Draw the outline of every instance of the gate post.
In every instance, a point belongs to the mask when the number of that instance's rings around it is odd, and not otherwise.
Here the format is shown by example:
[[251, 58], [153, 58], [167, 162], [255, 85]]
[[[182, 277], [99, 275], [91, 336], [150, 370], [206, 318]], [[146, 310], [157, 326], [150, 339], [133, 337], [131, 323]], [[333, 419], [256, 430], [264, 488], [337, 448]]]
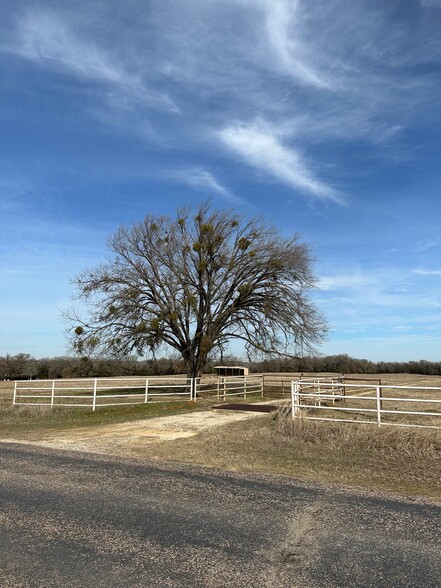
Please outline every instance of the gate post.
[[191, 393], [191, 397], [196, 403], [197, 397], [197, 378], [192, 378], [190, 384]]
[[294, 419], [297, 415], [297, 414], [299, 407], [299, 383], [297, 382], [292, 381], [291, 384], [291, 401], [292, 419]]
[[381, 391], [380, 386], [376, 386], [376, 398], [377, 418], [377, 424], [381, 426]]
[[93, 393], [93, 397], [92, 408], [94, 412], [96, 408], [96, 404], [97, 386], [97, 378], [95, 378], [94, 381]]

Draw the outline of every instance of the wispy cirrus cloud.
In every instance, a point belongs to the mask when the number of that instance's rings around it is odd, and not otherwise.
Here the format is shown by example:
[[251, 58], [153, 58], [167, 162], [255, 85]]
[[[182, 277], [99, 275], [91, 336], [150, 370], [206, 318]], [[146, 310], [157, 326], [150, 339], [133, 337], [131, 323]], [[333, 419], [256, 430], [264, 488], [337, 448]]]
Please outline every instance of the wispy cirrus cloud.
[[262, 121], [246, 126], [233, 125], [225, 129], [221, 136], [224, 143], [229, 149], [241, 156], [247, 164], [267, 173], [274, 178], [294, 188], [300, 192], [306, 193], [317, 198], [341, 203], [342, 201], [336, 190], [318, 178], [301, 154], [295, 148], [284, 146], [278, 136]]
[[318, 287], [322, 290], [328, 291], [335, 290], [353, 290], [361, 288], [365, 288], [370, 285], [376, 284], [377, 280], [376, 278], [368, 274], [355, 271], [355, 272], [343, 274], [338, 274], [320, 277]]
[[323, 74], [316, 73], [309, 62], [310, 57], [305, 50], [305, 46], [298, 31], [302, 25], [302, 19], [299, 14], [300, 10], [300, 4], [297, 0], [293, 1], [279, 0], [260, 0], [264, 12], [265, 26], [268, 43], [274, 52], [274, 59], [277, 63], [279, 68], [287, 74], [293, 77], [303, 84], [316, 84], [323, 78]]
[[419, 268], [413, 270], [413, 273], [424, 276], [441, 276], [441, 269], [436, 269], [434, 270]]
[[351, 333], [361, 337], [368, 335], [390, 333], [392, 329], [399, 333], [406, 330], [412, 333], [439, 331], [439, 312], [441, 305], [438, 291], [434, 288], [427, 288], [412, 270], [400, 269], [392, 265], [391, 267], [364, 269], [358, 267], [348, 268], [344, 271], [321, 276], [317, 296], [323, 309], [332, 319], [332, 327], [341, 334]]
[[420, 0], [420, 2], [423, 7], [436, 8], [440, 9], [441, 7], [441, 0]]
[[[98, 119], [152, 143], [192, 134], [187, 148], [203, 153], [207, 134], [213, 139], [211, 147], [227, 146], [232, 163], [238, 156], [249, 164], [252, 173], [242, 167], [243, 174], [258, 181], [266, 177], [292, 188], [296, 194], [323, 201], [341, 203], [344, 199], [335, 186], [335, 147], [361, 145], [371, 147], [382, 160], [396, 161], [404, 149], [402, 138], [408, 128], [424, 124], [424, 99], [437, 85], [434, 65], [440, 64], [440, 56], [431, 45], [366, 68], [369, 62], [428, 38], [436, 29], [436, 9], [423, 2], [409, 11], [422, 27], [416, 36], [413, 21], [407, 13], [399, 16], [388, 6], [371, 6], [339, 0], [319, 4], [302, 0], [189, 0], [185, 3], [171, 0], [149, 3], [149, 10], [136, 0], [122, 13], [116, 3], [102, 3], [79, 2], [75, 10], [65, 4], [40, 3], [21, 12], [15, 20], [15, 29], [7, 32], [7, 50], [47, 71], [62, 72], [92, 89], [101, 100], [96, 104], [91, 100], [81, 106]], [[267, 153], [249, 158], [248, 145], [266, 145]], [[351, 167], [350, 174], [357, 175], [357, 166]], [[405, 153], [414, 154], [413, 144]], [[427, 70], [413, 65], [430, 65]], [[332, 170], [325, 179], [323, 170]]]
[[[178, 6], [165, 3], [161, 15], [168, 23], [167, 37], [164, 42], [173, 58], [163, 65], [164, 72], [187, 89], [198, 87], [194, 102], [201, 120], [207, 121], [203, 100], [215, 106], [210, 115], [217, 111], [220, 120], [227, 114], [238, 112], [231, 122], [217, 124], [215, 115], [209, 123], [215, 139], [228, 147], [231, 154], [242, 157], [252, 169], [266, 172], [253, 175], [262, 179], [266, 175], [293, 188], [299, 194], [326, 201], [342, 202], [343, 196], [318, 171], [333, 165], [333, 153], [323, 154], [323, 147], [336, 142], [349, 145], [361, 142], [370, 147], [384, 160], [397, 161], [397, 149], [402, 153], [402, 135], [410, 126], [424, 122], [424, 99], [436, 81], [430, 72], [405, 71], [408, 64], [439, 62], [439, 56], [428, 49], [383, 60], [376, 67], [366, 67], [371, 60], [386, 58], [388, 52], [400, 51], [408, 45], [412, 22], [403, 18], [399, 26], [390, 27], [396, 17], [387, 7], [373, 8], [360, 3], [349, 6], [341, 0], [319, 5], [299, 0], [228, 0], [210, 3], [193, 0]], [[266, 145], [267, 154], [247, 158], [254, 145]], [[321, 157], [307, 149], [312, 144], [322, 151]], [[412, 37], [414, 44], [422, 39]]]
[[207, 196], [215, 194], [230, 202], [237, 204], [247, 204], [246, 201], [234, 194], [220, 182], [212, 172], [201, 167], [193, 167], [177, 170], [167, 171], [166, 177], [187, 185], [194, 187], [205, 192]]
[[225, 196], [229, 194], [229, 192], [217, 179], [210, 171], [199, 167], [195, 167], [183, 170], [176, 171], [172, 174], [175, 179], [187, 184], [200, 188], [212, 190], [218, 194]]
[[102, 86], [102, 97], [114, 107], [125, 109], [147, 107], [170, 112], [179, 112], [179, 109], [167, 93], [150, 88], [144, 77], [139, 72], [131, 70], [127, 60], [123, 60], [121, 51], [113, 51], [102, 45], [92, 37], [78, 30], [68, 22], [66, 14], [34, 6], [17, 19], [16, 39], [7, 46], [7, 51], [35, 63], [43, 69], [62, 72], [81, 81], [91, 82]]

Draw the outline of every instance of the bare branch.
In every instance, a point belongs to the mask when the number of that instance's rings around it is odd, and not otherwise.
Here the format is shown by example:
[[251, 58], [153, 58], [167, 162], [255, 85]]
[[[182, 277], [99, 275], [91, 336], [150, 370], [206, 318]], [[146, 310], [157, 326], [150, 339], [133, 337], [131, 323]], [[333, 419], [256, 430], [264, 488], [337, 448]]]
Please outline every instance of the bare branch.
[[247, 220], [230, 211], [213, 210], [205, 203], [195, 210], [188, 208], [178, 210], [176, 218], [147, 216], [144, 221], [129, 228], [121, 227], [108, 242], [114, 258], [94, 269], [84, 271], [74, 282], [80, 296], [88, 306], [88, 318], [80, 319], [75, 313], [67, 312], [65, 317], [73, 327], [72, 344], [78, 352], [129, 354], [136, 351], [142, 355], [147, 349], [153, 353], [163, 346], [177, 350], [185, 361], [189, 375], [198, 375], [212, 350], [218, 348], [223, 349], [229, 339], [236, 338], [245, 342], [248, 349], [270, 354], [293, 355], [301, 348], [311, 351], [326, 333], [326, 321], [308, 298], [309, 291], [316, 286], [312, 270], [313, 260], [309, 249], [296, 235], [289, 239], [282, 238], [277, 231], [258, 218]]

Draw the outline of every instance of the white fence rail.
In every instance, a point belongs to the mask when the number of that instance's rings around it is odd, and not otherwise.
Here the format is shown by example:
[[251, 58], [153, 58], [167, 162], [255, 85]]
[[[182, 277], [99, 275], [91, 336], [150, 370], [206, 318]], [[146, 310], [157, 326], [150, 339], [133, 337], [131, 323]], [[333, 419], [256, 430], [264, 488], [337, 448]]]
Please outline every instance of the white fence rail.
[[228, 377], [206, 376], [194, 379], [178, 376], [133, 377], [109, 378], [71, 379], [14, 381], [13, 405], [92, 408], [93, 411], [101, 407], [140, 404], [169, 401], [180, 399], [188, 401], [213, 397], [225, 399], [232, 396], [240, 396], [245, 399], [252, 394], [263, 394], [263, 379], [261, 375], [239, 377]]
[[69, 379], [50, 380], [18, 381], [14, 382], [13, 405], [42, 406], [85, 407], [94, 409], [106, 406], [117, 406], [127, 404], [141, 404], [149, 402], [160, 402], [169, 400], [184, 399], [189, 401], [193, 400], [193, 379], [182, 377], [150, 377], [148, 378], [100, 378], [67, 380]]
[[[291, 383], [291, 413], [293, 419], [300, 416], [312, 420], [333, 421], [398, 426], [432, 428], [441, 428], [441, 387], [415, 386], [372, 385], [368, 383], [362, 384], [347, 384], [298, 380]], [[338, 418], [335, 414], [340, 414], [342, 418]]]
[[262, 374], [265, 394], [270, 396], [273, 395], [279, 397], [284, 395], [289, 396], [291, 395], [291, 382], [294, 380], [321, 382], [342, 382], [345, 378], [344, 374], [337, 373], [330, 375], [321, 375], [297, 373], [288, 373], [268, 373]]
[[194, 398], [215, 397], [219, 400], [232, 396], [240, 396], [245, 399], [252, 394], [257, 394], [263, 396], [263, 379], [262, 375], [249, 375], [245, 376], [231, 376], [227, 377], [217, 376], [204, 376], [195, 378], [194, 393]]

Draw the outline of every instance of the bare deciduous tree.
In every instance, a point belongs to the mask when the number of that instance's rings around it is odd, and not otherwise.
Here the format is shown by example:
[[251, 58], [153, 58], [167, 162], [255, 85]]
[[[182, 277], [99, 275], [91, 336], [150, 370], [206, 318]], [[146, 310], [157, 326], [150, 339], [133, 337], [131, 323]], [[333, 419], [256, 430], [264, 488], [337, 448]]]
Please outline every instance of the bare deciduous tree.
[[0, 379], [30, 378], [35, 376], [37, 370], [35, 359], [29, 354], [23, 353], [19, 353], [13, 356], [7, 353], [5, 357], [0, 357]]
[[73, 346], [80, 354], [89, 351], [123, 354], [153, 352], [162, 346], [176, 350], [183, 357], [189, 377], [199, 376], [210, 352], [222, 348], [232, 339], [244, 340], [247, 350], [273, 354], [295, 354], [301, 349], [308, 352], [325, 336], [326, 322], [309, 298], [309, 290], [315, 286], [310, 249], [295, 236], [287, 240], [258, 218], [248, 220], [230, 211], [213, 210], [206, 202], [195, 210], [190, 208], [179, 210], [176, 218], [147, 216], [144, 221], [129, 228], [121, 227], [109, 241], [114, 258], [94, 269], [87, 270], [74, 280], [80, 295], [88, 305], [89, 317], [81, 319], [71, 310], [66, 315], [73, 324]]

